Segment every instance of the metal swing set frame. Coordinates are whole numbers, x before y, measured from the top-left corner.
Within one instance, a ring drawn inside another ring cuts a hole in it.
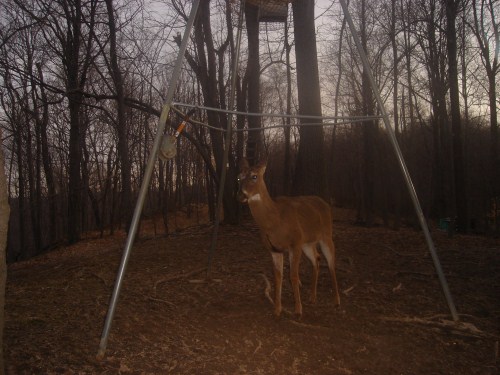
[[[169,112],[173,105],[190,106],[182,103],[174,103],[173,99],[180,75],[183,59],[194,22],[201,0],[194,0],[186,26],[168,89],[164,105],[159,120],[156,134],[145,171],[118,271],[103,328],[97,356],[98,360],[104,358],[112,322],[126,269],[137,232],[140,219],[155,163],[157,159]],[[459,318],[426,221],[415,189],[394,132],[390,124],[390,120],[374,78],[366,55],[363,49],[345,0],[339,1],[364,68],[368,75],[370,83],[382,116],[356,118],[356,121],[383,119],[385,128],[395,153],[429,250],[445,297],[453,320],[457,322]],[[234,106],[236,78],[240,50],[242,25],[244,12],[240,10],[236,49],[236,57],[233,62],[230,95],[228,105],[230,110],[225,111],[228,115],[227,128],[225,132],[225,140],[223,160],[223,166],[227,166],[229,149],[233,131],[232,124],[232,115],[241,113],[231,110]],[[226,176],[226,169],[222,168],[219,186],[216,215],[207,265],[207,277],[209,279],[213,255],[216,246],[223,192]],[[207,110],[222,110],[213,108],[198,107]],[[353,118],[344,118],[347,123],[352,122]],[[245,0],[241,0],[240,6],[243,10]],[[269,115],[282,118],[285,115]],[[258,114],[248,114],[244,115],[260,115]]]

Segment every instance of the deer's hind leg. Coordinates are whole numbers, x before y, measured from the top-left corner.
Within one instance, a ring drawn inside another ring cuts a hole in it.
[[[305,244],[301,247],[304,253],[310,261],[312,265],[312,271],[313,271],[311,288],[310,303],[316,303],[317,293],[317,286],[319,274],[319,255],[316,248],[316,242],[311,244]]]
[[[302,250],[299,246],[289,251],[290,271],[290,278],[294,294],[295,304],[295,312],[298,316],[302,316],[302,307],[300,293],[300,282],[299,275],[300,261]]]
[[[276,316],[280,316],[282,310],[281,297],[282,290],[283,270],[283,253],[271,251],[273,261],[273,265],[275,280],[275,293],[274,308],[275,306],[274,312]]]
[[[335,303],[338,307],[340,304],[340,298],[339,294],[337,281],[335,267],[335,249],[333,241],[331,238],[328,238],[320,241],[320,245],[322,252],[325,257],[327,261],[332,280],[333,291],[334,293]]]

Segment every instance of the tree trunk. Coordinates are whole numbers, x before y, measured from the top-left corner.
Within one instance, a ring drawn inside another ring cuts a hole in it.
[[[294,23],[295,47],[297,71],[297,86],[298,92],[299,114],[303,115],[322,116],[316,41],[314,14],[314,0],[296,0],[292,4]],[[295,194],[302,195],[314,194],[329,200],[326,172],[326,167],[324,145],[323,127],[319,125],[302,125],[299,130],[300,138],[299,147],[293,182],[293,190]],[[300,123],[321,123],[321,120],[310,118],[301,118]]]
[[[19,221],[19,237],[20,245],[18,253],[14,255],[14,259],[18,260],[24,256],[27,250],[26,232],[26,220],[25,216],[26,210],[26,190],[25,169],[23,157],[23,149],[24,145],[23,141],[22,122],[18,122],[18,127],[16,132],[15,130],[16,156],[18,167],[18,199]]]
[[[246,75],[248,84],[248,111],[251,113],[260,113],[260,78],[259,45],[259,34],[258,7],[249,3],[245,3],[245,15],[248,40],[248,58]],[[247,143],[247,159],[251,165],[257,163],[259,158],[261,138],[261,131],[252,131],[252,129],[257,129],[261,127],[261,116],[248,116],[248,127],[249,129]]]
[[[468,201],[466,185],[466,175],[464,153],[463,131],[461,122],[460,105],[460,97],[458,79],[457,42],[456,27],[456,20],[459,2],[456,0],[445,0],[447,24],[446,30],[447,38],[448,66],[448,75],[450,91],[450,103],[453,152],[454,180],[455,188],[456,222],[458,231],[462,233],[467,233],[468,229]]]
[[[30,80],[31,90],[31,99],[33,110],[30,110],[29,95],[27,90],[25,94],[26,100],[26,107],[27,119],[26,123],[31,124],[26,127],[29,147],[26,151],[28,164],[28,169],[30,188],[30,210],[34,243],[33,255],[39,254],[43,246],[42,241],[42,229],[41,225],[42,221],[41,217],[42,213],[41,180],[41,145],[39,121],[39,114],[36,85],[34,77],[34,71],[33,52],[28,47],[26,55]],[[34,117],[34,137],[31,129],[32,117]],[[28,83],[26,83],[25,89],[28,90]]]
[[[490,115],[490,135],[491,139],[490,150],[492,187],[493,185],[492,196],[494,201],[498,202],[500,195],[500,135],[497,116],[498,108],[496,76],[500,69],[498,52],[496,53],[492,63],[487,64],[488,88]],[[500,217],[497,216],[498,210],[494,213],[495,217],[494,219],[496,226],[494,229],[497,234],[500,233]],[[491,13],[491,18],[495,24],[497,32],[499,27],[499,20],[495,20],[493,14],[493,5],[491,4],[488,8],[492,14]],[[500,41],[497,34],[495,38],[495,42],[494,47],[497,52],[500,50]]]
[[[498,129],[498,119],[497,114],[498,110],[497,97],[496,77],[500,69],[500,64],[498,51],[500,50],[500,40],[498,36],[499,22],[496,13],[497,9],[494,5],[494,0],[472,0],[473,24],[469,25],[475,37],[481,53],[481,57],[488,79],[488,88],[490,119],[490,180],[491,186],[490,199],[495,207],[494,201],[500,196],[500,135]],[[495,212],[496,232],[500,231],[500,221]]]
[[[6,262],[6,250],[8,231],[8,226],[10,213],[10,209],[8,199],[8,194],[6,177],[4,167],[4,161],[3,150],[0,146],[0,375],[5,374],[5,369],[3,351],[3,335],[5,316],[4,310],[5,302],[5,291],[7,271]],[[0,139],[3,139],[1,135],[1,129],[0,132]]]
[[[432,109],[432,121],[434,149],[433,176],[433,214],[437,217],[441,218],[448,217],[452,218],[456,215],[454,194],[455,194],[453,175],[453,165],[450,124],[447,118],[446,97],[447,82],[446,81],[446,66],[441,46],[438,43],[439,31],[438,27],[440,18],[436,19],[436,3],[430,1],[426,22],[426,41],[422,45],[422,49],[427,50],[427,68],[429,80]]]
[[[339,116],[339,108],[341,105],[341,83],[344,72],[342,59],[344,50],[343,47],[344,37],[347,21],[344,16],[341,26],[339,35],[338,58],[337,64],[338,68],[338,75],[336,84],[335,91],[334,114],[335,118],[334,122],[337,123],[337,116]],[[330,148],[330,166],[334,166],[336,151],[337,125],[334,125],[332,129],[331,143]],[[330,193],[333,198],[337,199],[338,186],[335,182],[336,177],[334,171],[330,169],[328,172]]]
[[[69,190],[68,195],[68,240],[69,244],[77,242],[80,238],[81,231],[82,189],[81,173],[80,169],[82,157],[81,148],[81,141],[80,120],[79,116],[80,108],[79,99],[75,98],[76,94],[70,94],[69,99],[70,125],[69,156],[69,181],[68,186]]]
[[[410,13],[405,10],[402,3],[401,9],[403,25],[403,29],[405,52],[405,61],[407,77],[408,91],[407,102],[408,100],[409,121],[410,119],[409,125],[412,130],[413,128],[415,115],[414,114],[413,87],[413,83],[411,61],[411,44],[408,26],[411,22],[411,17]],[[410,2],[407,6],[411,6]],[[408,20],[405,18],[408,17]],[[402,117],[405,118],[405,116]]]
[[[131,180],[131,165],[129,153],[128,136],[128,128],[125,113],[125,98],[122,74],[118,62],[116,26],[116,19],[113,6],[113,0],[105,0],[108,14],[108,25],[110,33],[110,65],[111,73],[116,92],[117,112],[117,120],[116,127],[118,142],[117,148],[120,161],[120,166],[122,187],[121,202],[122,212],[124,219],[125,229],[128,230],[132,219],[132,203]]]
[[[490,117],[490,134],[491,140],[490,149],[491,168],[492,174],[493,198],[497,200],[500,195],[500,134],[498,130],[497,109],[497,101],[495,73],[488,74],[489,84],[489,95]],[[496,231],[500,231],[500,218],[496,217],[497,226]]]
[[[38,220],[38,214],[39,206],[36,198],[37,194],[37,186],[35,178],[35,162],[33,154],[34,153],[33,146],[32,132],[30,124],[30,117],[28,116],[28,112],[25,112],[26,136],[26,141],[28,148],[24,151],[26,158],[26,166],[28,178],[28,186],[29,192],[28,196],[29,204],[29,210],[31,222],[31,232],[33,240],[33,247],[31,247],[28,257],[36,255],[40,247],[40,237],[41,235],[40,224]],[[24,104],[25,108],[29,108],[29,105],[26,92],[25,96],[26,100]]]
[[[84,4],[79,0],[64,5],[71,8],[71,15],[67,22],[68,29],[66,34],[59,36],[64,39],[63,46],[64,55],[63,60],[66,76],[66,87],[68,100],[70,125],[69,138],[69,156],[68,209],[68,242],[73,243],[79,240],[82,228],[83,188],[81,174],[82,150],[82,142],[84,142],[84,132],[82,128],[81,111],[83,100],[82,90],[85,84],[92,54],[92,39],[96,8],[92,0],[88,6],[90,14],[83,15]],[[85,45],[86,49],[82,52],[82,27],[85,23],[90,30],[90,36]]]
[[[396,37],[396,24],[397,20],[396,3],[397,0],[391,0],[391,25],[390,34],[393,56],[393,103],[394,113],[393,117],[395,134],[398,139],[400,132],[399,113],[399,64],[398,47]],[[388,179],[391,186],[387,190],[392,195],[394,202],[394,218],[395,216],[394,225],[395,229],[398,229],[400,224],[400,213],[402,185],[399,170],[396,169],[392,171],[393,175]],[[391,199],[387,196],[387,200]]]
[[[374,195],[375,173],[375,144],[377,137],[378,125],[375,121],[363,122],[362,128],[363,140],[362,176],[361,180],[362,186],[364,209],[361,214],[361,218],[364,223],[369,226],[374,225]],[[374,116],[374,106],[373,93],[368,75],[367,68],[363,66],[361,87],[362,93],[362,115],[367,116]],[[366,1],[362,0],[361,5],[361,14],[360,35],[361,43],[366,55],[369,56],[367,48],[368,42],[366,28]]]
[[[188,63],[196,74],[201,86],[205,106],[209,107],[226,109],[225,99],[226,95],[225,86],[225,78],[223,73],[224,51],[229,45],[233,46],[232,33],[228,33],[228,39],[216,50],[214,44],[210,18],[210,1],[202,1],[200,5],[199,14],[194,26],[194,38],[196,53],[196,58],[187,52],[186,57]],[[224,139],[222,132],[210,128],[209,132],[219,181],[224,169],[227,168],[226,183],[224,187],[223,203],[224,215],[224,223],[238,223],[238,204],[235,198],[236,166],[230,149],[228,166],[222,165],[224,152]],[[215,128],[227,129],[227,120],[226,114],[207,111],[208,123]],[[229,25],[230,7],[226,6],[226,19]],[[179,45],[181,41],[179,35],[174,41]],[[217,56],[219,56],[219,70],[217,66]],[[234,50],[232,53],[235,59]]]
[[[38,78],[42,83],[40,86],[41,97],[43,112],[41,116],[37,121],[40,128],[41,150],[42,163],[47,187],[49,216],[49,234],[48,243],[52,244],[58,239],[56,219],[58,215],[58,208],[57,204],[55,182],[48,142],[48,137],[47,130],[49,119],[49,107],[48,100],[44,85],[44,79],[41,64],[37,64]]]
[[[290,140],[291,130],[291,118],[287,117],[285,121],[284,138],[285,143],[284,146],[284,193],[289,196],[292,192],[292,173],[291,150],[291,144]],[[292,84],[291,71],[290,58],[291,46],[288,41],[289,33],[288,21],[285,26],[285,40],[286,66],[287,87],[286,108],[286,114],[291,116],[292,102]]]

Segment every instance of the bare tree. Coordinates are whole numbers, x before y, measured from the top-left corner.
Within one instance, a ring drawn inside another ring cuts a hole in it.
[[[494,0],[472,0],[472,12],[473,20],[468,25],[477,42],[480,52],[481,61],[485,69],[488,82],[488,86],[490,134],[490,171],[492,178],[491,184],[492,188],[492,197],[498,197],[500,193],[500,134],[498,128],[498,99],[496,78],[500,70],[500,62],[499,58],[500,48],[500,23],[499,18],[500,8],[498,2]]]
[[[258,17],[259,7],[245,2],[245,14],[246,26],[248,37],[248,59],[245,80],[247,82],[248,96],[248,111],[254,113],[260,113],[260,73],[259,50],[259,22]],[[262,133],[258,131],[249,131],[247,142],[247,159],[252,166],[257,160],[261,145],[260,134]],[[261,127],[261,118],[258,116],[250,116],[248,119],[248,129],[257,129]]]
[[[49,207],[49,236],[48,243],[51,244],[58,240],[57,222],[56,222],[59,212],[58,208],[57,195],[52,159],[50,154],[48,129],[49,117],[49,99],[45,88],[43,71],[41,62],[36,64],[38,76],[38,80],[40,83],[40,105],[42,114],[36,105],[34,108],[34,114],[40,134],[41,150],[41,155],[46,182]]]
[[[16,253],[12,255],[15,259],[24,254],[27,248],[27,235],[28,231],[25,224],[25,218],[27,210],[25,205],[27,192],[23,152],[25,145],[23,141],[23,131],[26,127],[22,109],[22,101],[18,93],[14,88],[12,81],[12,76],[9,68],[5,68],[2,76],[5,87],[5,91],[0,97],[3,109],[5,108],[4,114],[7,119],[9,125],[8,130],[12,136],[11,153],[11,163],[17,163],[17,192],[19,215],[18,214],[19,235],[19,242]]]
[[[74,242],[80,239],[82,206],[82,187],[81,170],[82,154],[81,147],[84,137],[81,119],[81,110],[84,97],[83,92],[87,78],[88,72],[94,57],[93,41],[95,37],[94,31],[97,6],[96,0],[85,3],[79,0],[73,1],[62,0],[46,2],[35,0],[30,6],[21,1],[16,2],[18,6],[34,20],[43,21],[45,26],[43,33],[46,45],[52,54],[58,57],[65,83],[65,91],[68,101],[68,107],[70,123],[69,141],[68,224],[68,242]]]
[[[128,228],[132,217],[132,210],[131,203],[132,199],[131,186],[131,164],[129,154],[128,136],[129,138],[127,123],[125,116],[125,98],[123,76],[118,62],[117,41],[117,31],[116,22],[118,18],[114,11],[113,0],[105,0],[108,17],[108,24],[110,35],[110,62],[111,74],[116,92],[117,114],[116,126],[118,142],[117,148],[120,159],[120,165],[122,189],[121,202],[122,208],[124,215],[126,228]]]
[[[464,133],[461,120],[460,105],[460,98],[458,78],[458,53],[457,42],[456,21],[460,6],[464,6],[462,0],[445,0],[446,14],[446,28],[448,63],[448,76],[450,91],[450,107],[452,127],[454,180],[455,188],[455,201],[457,216],[457,227],[460,232],[465,233],[468,231],[468,203],[464,154],[464,143],[463,141]]]
[[[210,1],[205,1],[200,4],[198,17],[194,26],[194,39],[196,52],[194,56],[187,51],[186,58],[191,68],[195,72],[200,85],[206,107],[227,109],[226,96],[227,78],[224,65],[227,49],[234,45],[232,32],[227,32],[224,40],[218,41],[220,47],[216,48],[212,30]],[[229,166],[222,165],[224,148],[223,134],[215,128],[227,129],[227,118],[225,114],[208,111],[207,118],[212,127],[210,133],[212,151],[215,158],[217,174],[221,176],[222,170],[228,167],[223,199],[224,211],[224,221],[230,223],[237,223],[237,203],[235,197],[236,165],[231,151],[229,155]],[[227,20],[231,17],[231,6],[229,1],[227,0],[224,13]],[[180,35],[175,40],[180,46]],[[227,21],[225,25],[231,25],[233,22]]]
[[[434,193],[433,214],[438,217],[452,217],[456,216],[454,194],[453,165],[450,122],[448,121],[447,102],[446,94],[448,86],[447,75],[447,67],[444,40],[442,33],[444,19],[439,4],[436,0],[430,1],[421,1],[417,4],[418,12],[414,15],[422,20],[422,29],[418,30],[417,38],[423,55],[422,59],[427,71],[430,99],[432,108],[431,123],[432,121],[434,158],[433,165],[433,189]]]
[[[297,84],[299,108],[299,115],[322,116],[321,103],[315,27],[314,12],[314,0],[297,0],[292,3],[294,25],[295,47],[297,71]],[[328,189],[326,175],[326,169],[324,145],[324,134],[323,127],[319,125],[302,125],[300,129],[300,141],[293,182],[293,189],[296,194],[316,194],[328,199]],[[321,121],[313,118],[303,118],[300,123],[317,123]]]
[[[403,115],[403,123],[408,123],[412,128],[415,122],[414,94],[411,57],[412,58],[413,45],[410,39],[411,37],[411,32],[410,27],[412,20],[411,12],[407,11],[412,8],[412,0],[401,0],[400,9],[402,28],[404,47],[404,52],[406,75],[407,96],[402,98],[407,103],[408,109],[408,116]],[[402,109],[403,113],[406,113],[406,106],[402,105]],[[409,122],[406,118],[409,117]]]
[[[376,158],[375,151],[375,144],[377,140],[378,126],[377,121],[370,121],[363,124],[363,147],[362,168],[361,189],[363,193],[363,204],[361,212],[358,215],[360,220],[368,225],[373,225],[374,221],[374,205],[375,193],[374,189],[375,181],[375,162]],[[368,116],[373,116],[375,113],[375,106],[372,88],[369,81],[367,68],[363,66],[361,82],[361,106],[362,114]],[[360,19],[360,38],[362,46],[367,56],[370,54],[368,50],[367,11],[367,5],[365,0],[361,0]]]
[[[4,311],[5,301],[5,290],[7,273],[6,260],[6,252],[8,231],[10,211],[8,199],[8,188],[4,166],[4,160],[3,151],[0,147],[0,375],[3,375],[5,370],[3,352],[3,341],[4,319],[5,315]],[[2,133],[0,128],[0,139],[2,139]]]

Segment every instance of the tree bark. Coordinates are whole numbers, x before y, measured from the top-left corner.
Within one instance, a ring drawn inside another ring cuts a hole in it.
[[[116,19],[113,6],[113,0],[105,0],[108,14],[108,25],[110,33],[110,68],[116,93],[117,113],[117,118],[116,129],[118,141],[117,149],[120,160],[120,166],[122,187],[121,202],[122,211],[124,218],[125,229],[128,230],[132,219],[132,203],[131,180],[131,165],[129,153],[128,136],[128,128],[125,113],[125,99],[123,79],[121,70],[118,63]]]
[[[6,177],[4,167],[4,161],[3,150],[0,146],[0,375],[4,375],[5,371],[3,351],[3,335],[5,316],[4,310],[5,302],[5,291],[7,271],[6,262],[6,250],[8,231],[8,226],[10,213],[10,209],[8,199],[8,194]],[[1,128],[0,131],[0,139],[3,139],[1,135]]]
[[[286,195],[290,195],[292,191],[292,175],[293,177],[292,169],[291,144],[290,140],[291,132],[291,118],[287,117],[285,121],[284,138],[285,143],[284,146],[284,191]],[[292,86],[291,69],[290,58],[291,46],[289,43],[289,27],[287,22],[285,26],[285,38],[286,68],[286,82],[287,86],[286,109],[286,114],[291,116],[292,106]]]
[[[314,0],[296,0],[292,4],[294,23],[295,49],[296,55],[298,100],[300,115],[322,116],[316,41],[314,14]],[[301,125],[299,130],[300,138],[298,154],[296,162],[295,174],[293,180],[293,190],[295,194],[302,195],[314,194],[329,200],[326,172],[323,126],[319,125]],[[319,124],[321,120],[310,118],[301,118],[301,124],[310,123]]]
[[[455,187],[456,223],[458,231],[462,233],[467,233],[468,229],[468,200],[466,182],[466,174],[464,154],[463,132],[460,109],[460,98],[458,78],[458,71],[456,21],[460,1],[456,0],[446,0],[446,11],[447,25],[446,29],[447,41],[448,63],[448,75],[450,91],[450,103],[453,152],[454,180]]]
[[[441,52],[443,48],[438,40],[440,19],[436,13],[436,1],[431,1],[426,9],[425,40],[419,39],[422,49],[426,54],[425,58],[429,80],[430,92],[430,99],[432,107],[433,150],[434,156],[432,175],[433,185],[433,216],[440,218],[448,217],[452,218],[456,215],[454,198],[455,192],[453,174],[453,164],[450,122],[448,121],[446,93],[447,89],[445,55]]]
[[[228,39],[222,43],[219,49],[215,49],[210,18],[210,1],[201,1],[198,17],[194,26],[194,37],[196,56],[186,53],[186,60],[196,74],[201,86],[205,106],[209,107],[226,109],[226,101],[225,78],[223,72],[224,53],[228,46],[233,46],[232,33],[228,33]],[[223,133],[211,128],[209,131],[213,153],[215,160],[217,174],[220,180],[223,170],[227,168],[226,183],[224,187],[223,205],[224,213],[224,223],[238,223],[238,205],[235,198],[236,166],[230,149],[229,154],[228,166],[223,166],[224,142]],[[208,123],[215,128],[227,129],[227,119],[226,114],[207,111]],[[226,18],[230,16],[230,7],[226,1]],[[180,36],[176,36],[175,41],[180,46]]]
[[[410,35],[408,25],[411,24],[411,19],[410,12],[406,12],[403,4],[401,4],[401,9],[403,25],[403,31],[405,51],[405,63],[407,76],[408,94],[407,99],[408,103],[409,119],[409,125],[412,130],[415,122],[414,108],[413,93],[414,92],[413,85],[412,71],[411,60],[411,48]],[[405,117],[403,115],[403,120]]]
[[[369,226],[374,225],[374,196],[375,174],[375,143],[377,140],[378,125],[375,121],[363,122],[362,129],[363,155],[361,163],[362,163],[361,189],[363,196],[363,203],[362,211],[359,216],[362,222]],[[375,111],[372,87],[369,80],[367,68],[363,66],[361,87],[362,93],[362,115],[367,116],[373,116]],[[366,28],[366,0],[361,0],[361,14],[360,35],[361,43],[366,55],[369,56],[368,45],[368,38]]]
[[[481,53],[481,57],[488,79],[488,89],[490,116],[490,168],[491,194],[490,198],[494,201],[500,196],[500,136],[498,122],[498,114],[496,77],[500,69],[500,64],[498,51],[500,50],[499,24],[498,17],[494,10],[499,9],[494,6],[493,0],[472,0],[473,20],[473,24],[468,25],[475,37]],[[500,220],[496,219],[496,232],[500,231]],[[490,32],[488,24],[492,26]],[[491,51],[497,51],[497,54]],[[488,22],[484,22],[487,18]]]
[[[395,134],[398,139],[401,132],[399,118],[399,60],[397,40],[396,38],[397,32],[396,28],[397,18],[397,3],[396,5],[397,0],[391,0],[391,23],[390,34],[393,56],[393,105],[394,111],[393,117]],[[391,185],[387,191],[390,191],[394,201],[394,225],[395,229],[399,229],[400,221],[401,191],[403,187],[401,183],[400,173],[396,169],[396,175],[389,179]],[[391,198],[387,197],[388,201]]]
[[[19,235],[20,245],[19,252],[13,256],[17,260],[23,257],[27,250],[26,225],[26,190],[25,167],[23,157],[23,148],[25,145],[23,142],[23,132],[22,130],[23,124],[22,120],[18,124],[17,131],[15,131],[16,157],[19,168],[18,169],[18,198],[19,220]]]
[[[68,101],[70,124],[69,151],[68,216],[68,243],[77,242],[80,238],[82,227],[83,189],[81,174],[82,152],[82,145],[85,133],[82,126],[81,111],[84,96],[82,90],[85,85],[92,52],[93,29],[95,20],[96,5],[94,1],[90,1],[90,14],[84,17],[83,12],[83,5],[81,0],[77,0],[73,3],[62,3],[66,7],[71,7],[71,17],[67,21],[68,29],[65,35],[61,35],[63,43],[63,62],[66,73],[66,86]],[[82,27],[87,21],[90,29],[85,51],[82,51],[83,36]]]
[[[56,219],[58,215],[58,207],[57,203],[55,182],[49,148],[47,131],[49,120],[49,107],[48,100],[44,85],[44,79],[41,64],[37,64],[38,78],[41,82],[40,88],[42,107],[43,111],[41,117],[37,116],[37,123],[40,128],[41,146],[41,152],[42,162],[47,188],[49,211],[49,236],[48,240],[49,244],[53,244],[57,239],[57,226]]]
[[[245,16],[248,39],[248,58],[246,75],[248,84],[248,111],[252,113],[260,113],[260,78],[259,45],[259,34],[258,7],[249,3],[245,3]],[[247,158],[251,166],[258,162],[261,145],[261,131],[252,131],[252,129],[257,129],[261,127],[261,117],[257,116],[248,116],[248,123]]]

